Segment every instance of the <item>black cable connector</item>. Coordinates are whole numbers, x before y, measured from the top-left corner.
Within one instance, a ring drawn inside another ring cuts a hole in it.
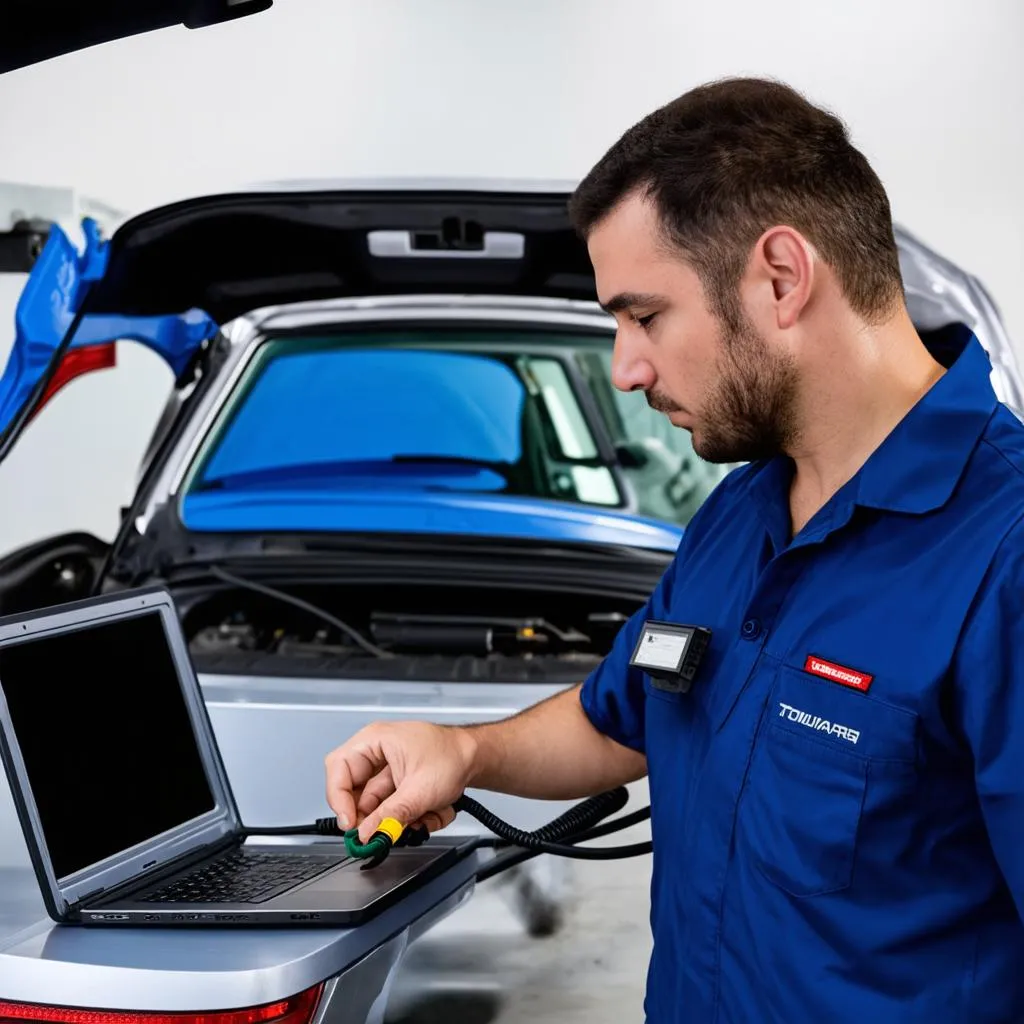
[[[401,829],[400,825],[391,819],[386,820],[391,828],[380,827],[365,845],[359,841],[357,828],[342,831],[334,817],[317,818],[311,825],[299,826],[274,826],[262,829],[245,829],[245,836],[270,835],[317,835],[344,838],[346,851],[350,857],[365,860],[364,869],[374,868],[384,861],[393,847],[419,846],[429,838],[429,831],[424,827]],[[400,834],[395,838],[395,830],[400,830]]]
[[[273,826],[262,828],[246,828],[243,833],[247,836],[296,835],[316,835],[340,837],[345,835],[334,817],[322,817],[311,824],[292,826]]]
[[[352,831],[346,832],[340,828],[335,817],[324,817],[316,819],[311,825],[293,826],[273,826],[256,829],[249,828],[244,830],[245,836],[276,835],[317,835],[335,837],[344,837]],[[400,847],[405,846],[420,846],[429,836],[429,830],[425,827],[407,827],[402,835],[393,845]]]

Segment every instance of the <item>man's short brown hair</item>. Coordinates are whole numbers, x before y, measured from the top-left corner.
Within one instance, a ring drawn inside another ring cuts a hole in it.
[[[882,184],[863,155],[851,143],[844,123],[784,84],[757,78],[732,78],[697,87],[647,116],[624,134],[578,186],[569,205],[575,229],[584,236],[627,195],[639,192],[654,202],[667,240],[695,268],[714,311],[733,327],[740,321],[738,286],[754,243],[767,228],[783,223],[801,232],[834,272],[851,307],[869,322],[884,319],[902,296],[902,282],[888,199]]]

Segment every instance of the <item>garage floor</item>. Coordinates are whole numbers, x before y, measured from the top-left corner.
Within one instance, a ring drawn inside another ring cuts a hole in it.
[[[641,1022],[644,984],[651,943],[648,924],[650,857],[616,861],[575,863],[573,893],[567,919],[560,932],[549,938],[529,938],[510,912],[495,879],[482,885],[469,903],[427,935],[409,953],[403,979],[392,998],[388,1024],[538,1024],[585,1024]],[[623,845],[650,838],[647,823],[601,842]],[[646,804],[646,792],[636,792],[629,802],[630,810]]]

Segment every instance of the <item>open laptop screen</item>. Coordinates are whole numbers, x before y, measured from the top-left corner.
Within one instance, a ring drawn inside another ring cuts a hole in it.
[[[159,611],[80,626],[0,647],[0,680],[56,876],[60,879],[212,810],[215,806]]]

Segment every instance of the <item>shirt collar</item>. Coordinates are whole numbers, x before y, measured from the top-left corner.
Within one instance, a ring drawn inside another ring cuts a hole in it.
[[[970,330],[960,328],[947,330],[935,355],[949,369],[908,413],[870,457],[853,480],[853,503],[872,508],[907,513],[925,513],[943,506],[952,495],[998,403],[990,378],[991,364],[987,353]]]
[[[931,389],[918,401],[857,472],[816,517],[811,533],[816,537],[848,521],[855,505],[897,512],[919,514],[939,508],[950,499],[998,403],[990,378],[991,365],[987,352],[969,329],[956,325],[934,335],[929,348],[947,370]],[[792,461],[781,455],[762,466],[753,482],[753,495],[777,549],[787,546],[789,525],[788,490],[792,475]]]

